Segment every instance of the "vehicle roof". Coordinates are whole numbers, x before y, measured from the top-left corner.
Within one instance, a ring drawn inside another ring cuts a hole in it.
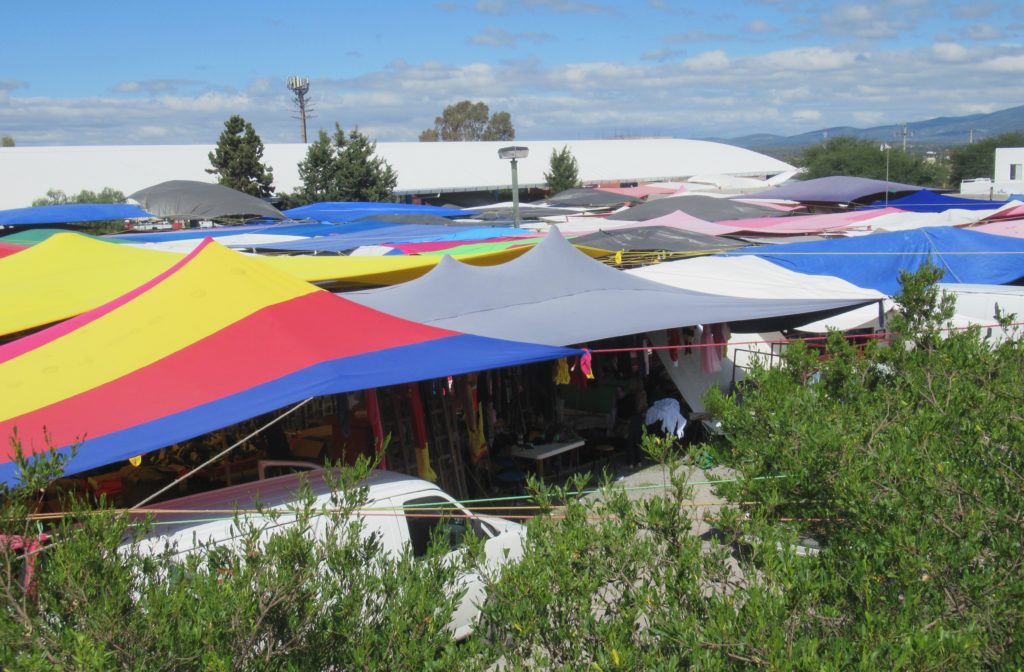
[[[331,494],[332,488],[326,477],[328,471],[318,470],[295,473],[237,485],[165,501],[145,507],[143,511],[151,510],[157,512],[157,520],[163,524],[196,517],[193,513],[202,512],[211,513],[215,511],[231,511],[254,508],[258,501],[265,508],[284,508],[296,499],[296,493],[303,483],[307,483],[317,497],[324,497]],[[441,491],[435,484],[412,476],[388,471],[375,470],[357,485],[370,488],[369,500],[373,501],[397,495],[425,491]],[[168,514],[158,513],[161,511],[176,511]],[[224,518],[233,514],[223,513]]]

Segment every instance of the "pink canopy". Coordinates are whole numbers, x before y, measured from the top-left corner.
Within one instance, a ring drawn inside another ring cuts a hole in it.
[[[1024,220],[1018,219],[1017,220],[993,222],[972,227],[968,230],[985,233],[1020,238],[1024,238]]]
[[[685,192],[684,188],[674,189],[649,185],[640,185],[635,187],[599,187],[598,190],[610,193],[638,198],[645,198],[651,195],[660,195],[677,194]]]

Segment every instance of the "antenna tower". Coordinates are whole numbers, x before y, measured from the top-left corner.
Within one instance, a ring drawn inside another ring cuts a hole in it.
[[[306,125],[307,115],[307,103],[306,96],[309,90],[309,77],[292,76],[287,79],[287,86],[294,96],[294,102],[298,109],[301,126],[302,143],[307,144],[307,129]]]

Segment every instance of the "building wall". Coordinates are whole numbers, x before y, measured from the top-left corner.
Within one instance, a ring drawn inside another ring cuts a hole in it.
[[[0,209],[26,207],[53,188],[70,194],[109,187],[129,193],[173,179],[213,182],[215,177],[206,172],[213,145],[134,145],[124,146],[21,147],[0,150]],[[717,174],[763,178],[793,169],[790,165],[757,152],[719,143],[679,139],[642,139],[634,140],[516,141],[530,149],[530,156],[518,162],[520,188],[542,187],[552,151],[567,146],[577,159],[583,182],[643,182],[677,180],[699,174]],[[409,195],[491,191],[511,188],[510,163],[498,158],[497,149],[508,143],[486,142],[433,142],[377,143],[377,153],[391,164],[398,176],[397,192]],[[299,186],[298,163],[306,156],[306,144],[273,144],[265,146],[264,161],[273,168],[277,192],[291,192]]]

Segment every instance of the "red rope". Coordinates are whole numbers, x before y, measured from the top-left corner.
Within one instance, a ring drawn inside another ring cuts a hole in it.
[[[603,353],[638,352],[660,350],[697,349],[695,348],[749,345],[773,344],[777,343],[784,344],[799,342],[812,342],[825,341],[828,337],[827,335],[796,338],[789,338],[743,341],[718,342],[708,343],[655,346],[654,345],[639,347],[593,349],[589,350],[594,354]],[[896,336],[896,332],[877,332],[870,334],[846,334],[843,338],[852,339],[881,339]],[[982,329],[987,328],[1001,327],[1004,325],[998,324],[972,325],[968,327],[949,327],[940,329],[939,331],[964,331],[974,326]],[[1024,322],[1015,322],[1006,326],[1011,327],[1024,325]]]

